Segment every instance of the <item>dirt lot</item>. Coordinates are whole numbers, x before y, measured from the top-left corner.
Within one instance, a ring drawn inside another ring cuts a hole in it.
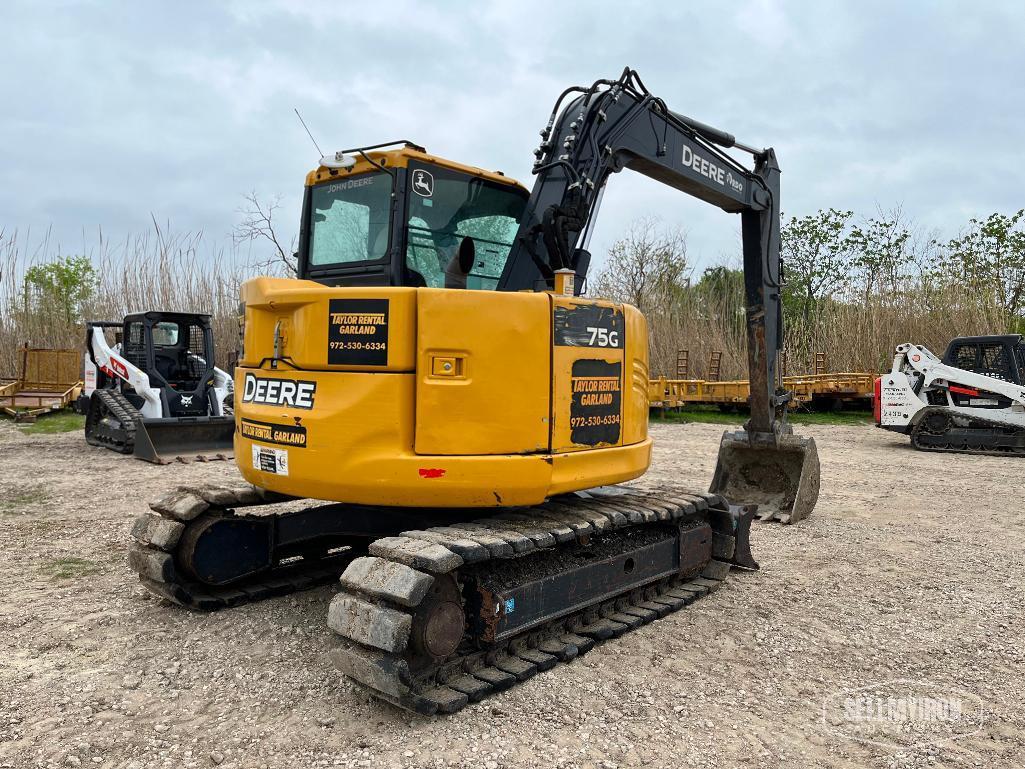
[[[333,670],[326,653],[331,641],[323,621],[331,587],[212,615],[187,614],[146,595],[125,565],[127,530],[148,499],[184,482],[237,479],[231,463],[157,467],[86,446],[79,433],[27,437],[5,423],[0,435],[0,767],[46,766],[305,767],[315,766],[806,767],[1021,767],[1025,750],[1025,621],[1023,617],[1023,460],[916,454],[903,439],[868,427],[802,427],[819,442],[823,473],[822,494],[814,517],[796,526],[758,525],[752,538],[762,572],[734,574],[726,588],[686,609],[449,718],[416,718],[357,692]],[[849,740],[850,724],[834,723],[836,698],[853,688],[910,678],[963,708],[960,732],[981,719],[977,733],[950,742],[913,746],[915,723],[891,739],[878,739],[885,726],[867,725],[873,742]],[[663,425],[652,428],[659,442],[649,483],[707,486],[721,427],[711,425]]]

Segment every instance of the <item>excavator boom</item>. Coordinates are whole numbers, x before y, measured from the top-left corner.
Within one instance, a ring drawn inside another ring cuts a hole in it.
[[[383,699],[422,713],[451,712],[691,603],[719,587],[734,567],[757,569],[748,540],[755,509],[744,497],[757,490],[760,505],[786,507],[802,474],[818,483],[813,442],[786,449],[785,394],[777,389],[775,364],[782,332],[779,301],[778,169],[772,150],[758,151],[752,172],[713,145],[742,147],[727,134],[670,111],[628,69],[618,81],[599,81],[553,112],[534,166],[537,178],[531,192],[506,176],[435,157],[410,142],[359,148],[325,157],[308,176],[300,238],[299,279],[256,278],[243,284],[244,331],[236,374],[235,458],[249,488],[183,487],[157,501],[136,523],[129,560],[148,589],[185,607],[211,611],[341,578],[326,619],[337,640],[331,656],[345,674]],[[648,422],[648,330],[643,313],[628,304],[580,295],[590,258],[583,247],[608,175],[628,167],[742,217],[752,383],[752,417],[741,439],[730,438],[716,477],[725,493],[616,486],[644,475],[652,458]],[[297,497],[330,502],[295,506]]]
[[[554,287],[555,272],[572,269],[580,289],[591,257],[581,245],[596,218],[602,190],[611,175],[623,169],[633,170],[741,217],[751,415],[742,432],[724,434],[710,491],[736,502],[759,504],[759,517],[793,523],[810,514],[818,498],[820,469],[814,439],[794,436],[785,416],[791,395],[782,389],[777,366],[783,340],[780,243],[780,170],[773,149],[756,150],[738,143],[732,135],[667,109],[665,102],[649,93],[635,72],[627,68],[617,81],[598,81],[588,88],[568,89],[556,104],[535,154],[536,181],[498,287],[514,291],[526,285]],[[754,156],[754,169],[746,168],[719,148],[737,147]],[[560,102],[573,92],[580,92],[560,113]]]

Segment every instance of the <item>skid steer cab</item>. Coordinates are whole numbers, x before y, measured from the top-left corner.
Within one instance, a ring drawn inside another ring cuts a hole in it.
[[[86,348],[84,359],[84,393],[77,407],[87,416],[85,431],[86,442],[160,464],[176,459],[223,459],[231,457],[234,428],[233,405],[233,381],[228,374],[214,365],[214,346],[209,314],[150,312],[130,314],[121,322],[87,321]],[[115,343],[109,343],[106,331],[114,331]]]

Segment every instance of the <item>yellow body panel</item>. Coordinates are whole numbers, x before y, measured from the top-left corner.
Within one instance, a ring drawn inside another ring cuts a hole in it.
[[[387,351],[387,364],[373,369],[396,372],[414,370],[416,358],[416,288],[347,288],[343,291],[311,281],[261,277],[244,282],[240,295],[245,306],[245,339],[239,362],[240,366],[259,368],[261,361],[274,357],[283,358],[299,369],[366,370],[363,363],[330,363],[332,353],[345,353],[338,345],[369,345],[384,344]],[[375,317],[372,323],[358,323],[366,313],[332,312],[332,300],[346,300],[381,299],[388,298],[388,313],[384,323]],[[280,341],[276,352],[274,342],[276,333]],[[372,335],[366,326],[374,326]]]
[[[630,372],[628,383],[623,383],[629,389],[624,394],[623,444],[632,444],[646,439],[650,403],[648,395],[649,381],[648,346],[648,329],[645,317],[637,308],[623,304],[626,330],[625,369]]]
[[[366,153],[370,161],[358,154],[354,156],[357,162],[349,169],[332,169],[321,166],[307,174],[306,187],[338,180],[347,176],[380,170],[374,163],[382,165],[386,168],[406,168],[411,160],[429,163],[459,171],[502,184],[523,188],[519,182],[499,172],[491,171],[445,159],[410,147],[403,147],[385,151],[370,151]]]
[[[418,349],[415,446],[417,453],[456,455],[540,453],[548,451],[550,403],[550,303],[548,295],[438,289],[418,290]]]
[[[637,478],[649,467],[651,443],[647,436],[647,348],[643,317],[631,306],[533,293],[506,293],[423,288],[340,288],[305,281],[259,278],[244,284],[245,318],[244,350],[236,374],[236,461],[245,479],[260,487],[291,495],[375,505],[480,507],[532,505],[556,494]],[[591,322],[627,335],[608,346],[579,344]],[[598,431],[573,426],[571,419],[601,414]],[[614,388],[606,371],[590,372],[593,366],[619,366]],[[642,373],[644,389],[634,393]]]

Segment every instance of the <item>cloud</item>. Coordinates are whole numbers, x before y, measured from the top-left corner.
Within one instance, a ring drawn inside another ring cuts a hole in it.
[[[751,0],[728,12],[713,3],[509,2],[391,4],[238,0],[227,4],[4,3],[0,15],[0,228],[53,228],[56,237],[72,245],[100,225],[111,237],[148,228],[151,213],[180,229],[201,229],[213,240],[228,235],[245,191],[277,194],[297,224],[302,180],[318,157],[291,109],[298,106],[324,151],[397,138],[413,139],[443,156],[506,172],[529,185],[531,154],[555,97],[564,87],[616,75],[629,63],[672,108],[728,130],[747,143],[775,146],[783,169],[783,209],[797,215],[833,205],[866,213],[899,204],[925,227],[953,232],[969,214],[1016,210],[1023,204],[1014,163],[1025,128],[1025,54],[1019,42],[1025,29],[1025,6],[1010,3],[985,5],[806,2]],[[691,253],[703,265],[737,252],[737,220],[628,172],[611,181],[591,247],[598,258],[635,217],[652,214],[689,232]]]

